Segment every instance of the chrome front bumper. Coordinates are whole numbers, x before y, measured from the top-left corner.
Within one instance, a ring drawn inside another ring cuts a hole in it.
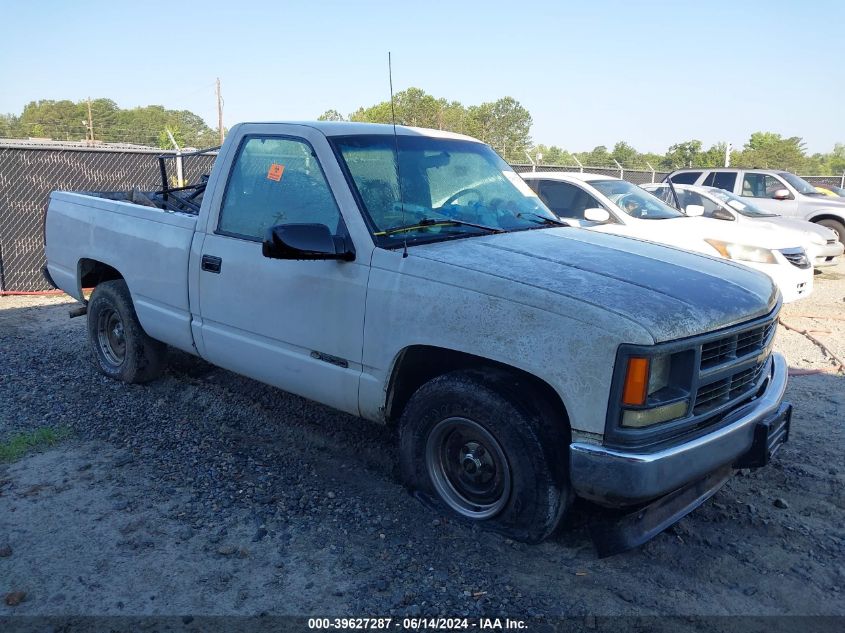
[[[587,443],[574,443],[570,445],[570,473],[572,486],[579,495],[604,504],[616,506],[628,505],[657,498],[704,477],[721,467],[732,464],[749,451],[754,441],[756,424],[779,410],[787,385],[787,362],[781,354],[773,353],[772,372],[764,393],[758,398],[730,414],[731,421],[718,429],[689,441],[654,452],[639,452],[614,449]]]

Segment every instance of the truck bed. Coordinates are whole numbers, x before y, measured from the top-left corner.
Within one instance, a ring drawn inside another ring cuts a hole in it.
[[[185,350],[193,352],[193,340],[191,335],[188,284],[190,253],[197,220],[196,216],[99,196],[68,192],[54,192],[51,196],[46,220],[45,231],[48,271],[57,287],[81,301],[85,300],[77,281],[79,267],[87,260],[100,262],[120,271],[127,281],[139,320],[150,336]]]
[[[185,213],[189,215],[197,215],[202,201],[205,183],[165,191],[143,191],[138,188],[128,191],[85,191],[73,192],[88,196],[109,200],[129,203],[179,213]]]

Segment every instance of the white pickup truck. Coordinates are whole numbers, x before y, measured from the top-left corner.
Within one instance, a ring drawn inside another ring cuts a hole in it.
[[[737,467],[763,466],[787,437],[792,407],[782,401],[787,379],[786,360],[771,349],[782,297],[767,276],[739,265],[638,240],[568,228],[553,215],[510,167],[486,145],[468,137],[430,130],[360,123],[244,123],[232,128],[207,181],[192,192],[148,192],[142,205],[127,201],[137,195],[53,192],[46,220],[47,278],[85,305],[92,355],[103,374],[129,382],[146,382],[162,372],[167,344],[218,365],[360,417],[399,426],[401,469],[406,485],[430,502],[521,540],[539,541],[553,532],[576,494],[611,507],[636,507],[636,514],[603,526],[596,541],[607,552],[642,543],[712,495]],[[180,207],[180,199],[202,204]]]

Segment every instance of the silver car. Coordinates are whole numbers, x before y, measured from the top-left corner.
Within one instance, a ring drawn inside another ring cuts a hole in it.
[[[814,186],[792,173],[780,170],[725,168],[688,168],[674,171],[665,178],[676,184],[711,186],[727,190],[762,209],[776,214],[815,222],[830,229],[836,233],[840,242],[845,243],[845,198],[834,198],[818,192]]]
[[[816,268],[835,265],[845,249],[834,232],[821,224],[793,218],[787,218],[760,208],[746,199],[720,188],[678,184],[672,182],[679,199],[676,203],[670,187],[665,183],[643,184],[642,188],[656,196],[668,204],[678,207],[683,211],[690,205],[703,207],[703,216],[726,221],[734,221],[740,224],[753,223],[759,225],[766,224],[798,232],[802,234],[807,252]]]

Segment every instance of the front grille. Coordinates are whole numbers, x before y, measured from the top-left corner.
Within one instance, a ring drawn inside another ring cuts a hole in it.
[[[701,387],[698,392],[693,410],[694,415],[706,413],[745,394],[755,387],[767,363],[764,360],[747,369],[741,371],[733,375]]]
[[[827,240],[827,245],[833,245],[837,243],[839,239],[834,237]]]
[[[811,267],[811,263],[808,258],[803,248],[797,249],[785,249],[780,251],[787,260],[788,261],[795,266],[801,269],[806,269]]]
[[[706,414],[724,405],[750,395],[757,386],[768,363],[769,357],[765,352],[769,349],[775,333],[777,322],[772,319],[766,322],[742,329],[738,329],[726,335],[707,342],[702,345],[699,373],[700,380],[693,406],[693,415]],[[749,365],[750,359],[765,353],[765,357]]]
[[[752,353],[761,351],[768,342],[772,335],[776,326],[775,320],[764,324],[705,343],[702,347],[700,369],[704,370],[712,368],[731,360],[739,359]]]

